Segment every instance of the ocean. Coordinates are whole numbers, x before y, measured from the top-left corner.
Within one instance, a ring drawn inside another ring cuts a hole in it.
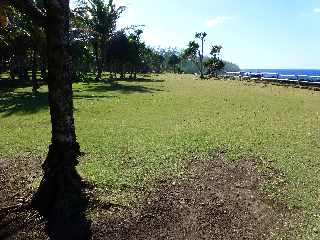
[[[260,73],[264,72],[273,73],[277,73],[283,75],[301,75],[316,76],[320,76],[320,69],[242,69],[241,71],[249,72],[254,73]]]

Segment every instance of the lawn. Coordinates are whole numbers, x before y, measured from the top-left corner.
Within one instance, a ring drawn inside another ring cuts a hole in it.
[[[251,157],[259,161],[262,172],[274,168],[282,172],[284,177],[275,184],[270,183],[260,187],[278,201],[286,204],[288,208],[302,217],[299,221],[293,220],[294,228],[290,234],[293,239],[319,239],[320,233],[320,92],[296,88],[226,80],[197,80],[193,75],[179,75],[166,74],[140,77],[139,81],[119,81],[113,84],[92,82],[74,84],[75,117],[78,140],[85,154],[78,169],[84,177],[94,182],[98,186],[99,196],[102,200],[129,205],[139,201],[145,190],[150,188],[156,180],[183,177],[186,160],[195,157],[205,158],[216,151],[224,151],[230,161]],[[36,159],[45,157],[50,139],[50,118],[47,103],[47,87],[41,87],[39,96],[35,99],[31,94],[31,88],[25,87],[0,92],[0,158],[11,158],[31,154]]]

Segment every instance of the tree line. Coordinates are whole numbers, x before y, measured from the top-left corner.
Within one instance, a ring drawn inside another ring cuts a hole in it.
[[[87,1],[79,0],[76,7],[70,11],[70,17],[69,36],[70,40],[69,49],[72,60],[71,72],[73,81],[80,81],[86,78],[87,74],[91,73],[95,75],[96,80],[101,80],[103,72],[108,72],[111,80],[118,77],[135,79],[138,73],[163,72],[186,73],[193,73],[200,72],[201,78],[204,73],[213,75],[225,68],[226,71],[239,70],[237,65],[220,60],[219,56],[221,48],[213,46],[210,57],[204,56],[203,51],[203,46],[207,33],[197,33],[196,38],[201,40],[202,52],[199,44],[195,41],[191,41],[186,49],[181,50],[170,48],[164,49],[147,46],[142,40],[143,26],[129,26],[121,29],[117,29],[117,22],[126,8],[125,6],[116,6],[112,0],[93,0]],[[42,25],[33,24],[32,16],[20,11],[12,5],[7,4],[2,11],[6,11],[6,17],[2,20],[7,26],[0,28],[0,72],[9,71],[11,79],[17,78],[22,81],[31,81],[34,94],[39,87],[39,81],[47,82],[47,72],[48,68],[46,32]],[[45,0],[40,0],[32,1],[40,11],[45,11]]]

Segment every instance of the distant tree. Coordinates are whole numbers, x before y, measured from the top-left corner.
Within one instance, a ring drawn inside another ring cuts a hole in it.
[[[101,79],[103,69],[107,61],[106,60],[107,53],[106,51],[107,45],[110,40],[116,29],[116,24],[121,14],[125,10],[125,6],[116,7],[113,0],[109,0],[107,4],[102,0],[92,0],[88,1],[82,1],[80,5],[74,11],[75,25],[78,29],[84,33],[84,36],[87,36],[89,42],[92,44],[96,60],[97,70],[97,74],[96,79],[99,80]]]
[[[204,50],[204,42],[207,35],[207,33],[203,32],[201,33],[196,33],[195,36],[196,38],[201,40],[201,53],[199,54],[200,62],[200,68],[201,78],[205,77],[203,75],[203,66]]]
[[[236,72],[240,71],[240,67],[236,64],[228,61],[224,61],[224,65],[225,65],[223,70],[227,72]]]
[[[141,29],[136,29],[130,34],[128,38],[129,40],[129,55],[130,73],[130,78],[136,79],[137,77],[137,73],[140,69],[141,72],[141,70],[142,65],[144,65],[143,57],[143,53],[145,48],[145,43],[142,42],[141,39],[143,32]]]
[[[152,61],[153,70],[157,73],[159,73],[163,71],[164,67],[164,63],[165,59],[163,55],[159,51],[153,50],[152,53],[152,59],[151,63]]]
[[[181,61],[181,59],[178,55],[174,54],[173,54],[169,57],[168,64],[170,68],[172,68],[174,73],[176,73],[177,67],[177,65],[179,65]]]
[[[34,95],[38,94],[39,85],[37,77],[37,73],[39,64],[38,62],[39,56],[42,56],[43,60],[41,61],[45,61],[46,57],[44,53],[45,52],[46,42],[46,35],[44,31],[43,27],[38,26],[33,24],[30,18],[26,18],[28,19],[24,19],[24,25],[25,25],[24,29],[27,33],[28,38],[30,42],[31,58],[32,83],[32,90]],[[45,80],[46,76],[42,74],[43,80]]]
[[[31,47],[31,41],[30,34],[28,26],[31,20],[26,16],[17,12],[13,7],[7,7],[5,12],[10,20],[6,22],[6,27],[0,29],[0,33],[5,42],[2,49],[7,53],[6,60],[9,63],[10,75],[13,80],[17,76],[20,81],[26,82],[29,80],[28,71],[28,58],[29,50]],[[6,19],[6,17],[3,18]]]
[[[214,57],[214,58],[218,58],[221,52],[222,48],[222,46],[220,45],[215,45],[211,47],[210,55]]]
[[[9,68],[11,77],[13,79],[17,76],[21,81],[28,82],[29,80],[28,71],[32,70],[32,89],[34,94],[36,94],[39,86],[36,73],[40,64],[39,59],[44,62],[47,56],[44,56],[46,40],[45,33],[41,26],[33,24],[32,19],[27,14],[22,14],[13,7],[11,6],[7,6],[5,11],[7,15],[4,19],[8,18],[5,28],[0,28],[0,36],[4,41],[0,48],[1,53],[4,62],[10,62]],[[43,7],[40,0],[37,0],[36,3],[39,8]],[[43,79],[44,81],[44,75],[42,75]]]
[[[86,74],[92,70],[93,68],[94,57],[91,50],[90,46],[86,42],[81,40],[81,39],[74,36],[72,37],[71,38],[70,48],[70,52],[72,59],[72,80],[73,82],[77,82],[83,80],[85,80]]]
[[[106,51],[108,60],[109,70],[111,74],[111,78],[113,78],[112,72],[113,73],[114,73],[116,78],[116,74],[119,73],[121,74],[121,78],[125,78],[125,68],[129,61],[130,55],[130,49],[129,40],[125,33],[123,31],[119,31],[114,34],[107,45]]]
[[[217,45],[212,46],[210,53],[211,57],[205,62],[205,66],[208,70],[209,75],[216,76],[217,76],[217,73],[223,69],[225,65],[224,61],[220,58],[220,54],[222,47],[223,46]]]
[[[192,61],[197,67],[200,72],[201,72],[200,61],[200,57],[199,44],[194,41],[190,41],[187,48],[184,51],[182,57],[183,55],[183,58],[189,61]]]
[[[130,78],[137,79],[137,72],[144,72],[149,71],[152,60],[153,54],[152,50],[146,47],[144,42],[141,41],[141,36],[143,32],[141,29],[137,29],[131,28],[128,34],[125,30],[117,31],[111,38],[107,45],[106,51],[106,55],[108,59],[109,70],[111,74],[111,78],[116,77],[116,74],[119,73],[121,78],[125,78],[126,73],[130,73]]]
[[[204,50],[204,46],[205,38],[207,37],[207,33],[203,32],[201,33],[196,33],[195,36],[196,39],[200,39],[201,43],[201,51],[200,49],[200,45],[195,41],[190,41],[188,45],[187,49],[185,49],[183,54],[183,58],[193,62],[199,69],[201,79],[202,78],[204,78],[203,70]]]
[[[165,70],[165,60],[166,60],[162,52],[158,49],[159,50],[149,47],[145,47],[143,50],[142,57],[143,61],[148,64],[148,66],[151,72],[154,72],[159,73]]]

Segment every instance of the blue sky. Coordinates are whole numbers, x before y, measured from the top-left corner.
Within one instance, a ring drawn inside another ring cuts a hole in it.
[[[127,9],[120,19],[119,27],[134,24],[145,24],[143,40],[148,44],[154,46],[184,48],[194,37],[195,32],[206,31],[208,35],[206,43],[208,52],[210,44],[219,44],[223,45],[223,58],[236,63],[243,68],[303,68],[320,69],[320,0],[216,0],[114,0],[119,5],[127,5]]]

